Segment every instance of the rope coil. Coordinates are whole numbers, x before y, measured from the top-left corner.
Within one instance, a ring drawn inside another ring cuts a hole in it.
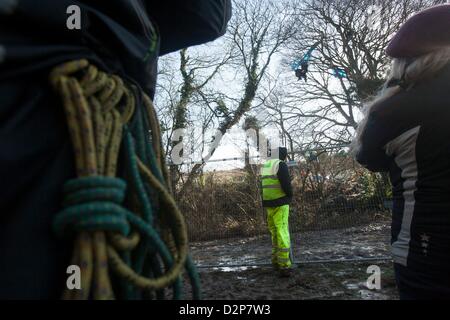
[[[143,106],[137,105],[136,88],[125,83],[120,77],[103,73],[85,59],[66,63],[53,69],[50,75],[50,82],[62,98],[70,136],[72,141],[78,178],[68,181],[64,186],[63,210],[55,216],[53,227],[58,236],[75,235],[72,263],[80,266],[82,274],[82,290],[76,291],[65,290],[63,299],[139,299],[145,296],[164,298],[163,289],[172,286],[175,300],[181,298],[181,275],[185,267],[191,280],[193,297],[200,299],[199,277],[188,253],[188,241],[185,221],[170,192],[167,168],[165,164],[159,125],[151,99],[143,93]],[[119,158],[124,160],[119,166],[127,172],[124,177],[117,177]],[[120,285],[111,281],[111,272],[120,279]],[[138,125],[132,130],[129,123],[133,118]]]
[[[124,199],[126,186],[125,182],[120,179],[103,177],[85,177],[68,181],[64,187],[65,195],[63,205],[66,208],[56,216],[53,222],[54,229],[57,235],[62,236],[72,231],[107,231],[118,232],[124,236],[128,235],[130,231],[130,227],[126,218],[127,212],[121,205]]]

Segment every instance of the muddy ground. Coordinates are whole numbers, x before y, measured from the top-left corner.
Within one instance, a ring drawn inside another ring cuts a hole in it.
[[[305,232],[292,234],[291,238],[294,260],[299,261],[313,261],[335,259],[352,259],[382,257],[389,256],[390,232],[389,224],[385,222],[377,222],[367,225],[343,229]],[[198,266],[225,266],[242,264],[247,265],[266,263],[270,262],[271,242],[269,235],[257,236],[259,237],[223,239],[211,241],[191,243],[191,255]]]
[[[242,239],[237,238],[195,243],[191,243],[191,254],[199,267],[204,299],[224,299],[228,300],[241,299],[287,300],[294,299],[370,299],[374,300],[397,299],[397,295],[391,260],[353,262],[355,259],[389,257],[389,225],[385,222],[377,222],[368,225],[344,229],[292,234],[293,253],[297,266],[292,277],[285,279],[279,278],[268,264],[270,257],[271,243],[268,235]],[[370,265],[378,265],[381,269],[381,290],[367,290],[366,283],[368,276],[367,269]],[[348,260],[352,262],[319,262],[326,260]]]
[[[309,300],[387,300],[398,299],[397,291],[391,262],[351,263],[342,262],[338,263],[298,265],[294,273],[290,278],[281,278],[270,267],[257,267],[228,271],[202,270],[200,274],[202,286],[203,299],[210,300]],[[366,283],[368,276],[367,267],[374,264],[378,265],[381,270],[381,290],[368,290]]]

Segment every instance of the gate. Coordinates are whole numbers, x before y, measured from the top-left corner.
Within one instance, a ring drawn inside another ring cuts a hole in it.
[[[357,164],[343,147],[323,149],[305,150],[290,155],[295,159],[288,163],[295,197],[290,207],[290,216],[289,220],[293,255],[296,263],[307,263],[333,261],[374,260],[389,259],[390,216],[389,207],[391,192],[388,179],[383,175],[371,173]],[[230,166],[230,161],[217,161],[206,165],[203,173],[195,178],[189,186],[176,196],[179,205],[186,218],[193,258],[199,267],[236,267],[253,266],[270,264],[271,243],[266,221],[266,214],[261,205],[261,193],[259,175],[260,164],[245,164],[233,158],[236,164],[232,169],[221,169]]]

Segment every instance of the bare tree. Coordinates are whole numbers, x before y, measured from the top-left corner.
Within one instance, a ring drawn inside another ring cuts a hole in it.
[[[190,106],[195,105],[204,95],[203,91],[214,79],[225,65],[233,58],[231,50],[222,50],[219,54],[210,52],[206,50],[200,52],[193,50],[184,49],[179,52],[178,67],[177,72],[169,67],[175,63],[173,57],[169,57],[166,61],[163,61],[162,68],[159,73],[158,96],[159,113],[166,142],[166,154],[170,154],[175,145],[181,141],[173,141],[173,134],[175,130],[188,128],[187,127],[195,121],[189,115]],[[196,126],[200,121],[201,135],[205,135],[208,128],[213,120],[214,114],[206,112],[203,112],[202,108],[197,108],[197,113],[195,117]],[[180,167],[176,165],[170,165],[170,169],[172,184],[177,184],[183,176],[180,171]],[[191,142],[196,145],[200,144],[200,148],[205,148],[200,137]]]
[[[232,44],[235,51],[234,69],[243,80],[243,90],[239,98],[230,99],[226,102],[222,93],[214,92],[208,95],[204,95],[204,100],[206,104],[216,103],[221,114],[221,119],[218,124],[217,129],[220,134],[218,139],[210,149],[208,153],[212,157],[223,135],[240,121],[243,116],[249,111],[257,95],[261,82],[268,73],[268,69],[274,55],[279,52],[295,33],[295,21],[289,11],[285,1],[266,1],[252,0],[248,1],[236,0],[234,4],[234,14],[225,39]],[[198,163],[192,169],[186,182],[181,191],[188,187],[197,174],[203,167],[204,163]]]
[[[370,0],[294,0],[298,24],[301,30],[290,43],[292,55],[291,59],[299,59],[311,48],[315,46],[311,57],[307,83],[299,82],[295,83],[289,97],[293,113],[297,113],[298,117],[309,119],[307,125],[317,141],[325,141],[330,144],[348,143],[357,125],[357,117],[364,101],[378,90],[383,82],[389,62],[385,54],[385,49],[392,36],[406,19],[416,11],[443,1],[421,0],[380,0],[376,1]],[[340,77],[336,72],[341,71]]]

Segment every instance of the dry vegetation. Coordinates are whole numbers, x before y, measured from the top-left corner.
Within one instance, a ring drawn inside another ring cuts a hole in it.
[[[380,176],[372,174],[355,164],[351,158],[344,153],[327,154],[323,153],[312,160],[303,160],[296,166],[291,168],[292,182],[295,196],[291,205],[291,212],[290,223],[292,232],[311,230],[323,230],[350,227],[367,223],[377,220],[382,216],[386,215],[384,200],[390,196],[386,181]],[[197,241],[240,236],[251,236],[266,233],[265,215],[262,207],[258,177],[256,167],[239,170],[216,172],[207,172],[196,179],[189,189],[179,196],[179,204],[187,219],[191,240]]]

